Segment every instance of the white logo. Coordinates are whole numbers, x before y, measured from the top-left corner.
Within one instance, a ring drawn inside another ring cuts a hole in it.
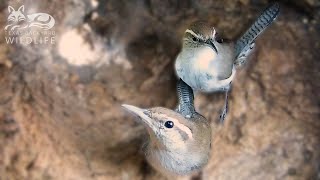
[[[47,30],[51,29],[54,26],[55,22],[54,18],[50,15],[46,13],[37,13],[26,15],[24,14],[25,10],[24,5],[23,5],[16,11],[13,7],[9,6],[8,7],[9,15],[7,19],[8,23],[4,30],[26,29],[25,28],[34,27],[43,28],[41,29]]]
[[[54,27],[55,23],[55,19],[50,15],[46,13],[39,13],[25,14],[25,5],[21,5],[16,11],[12,6],[8,6],[8,10],[9,14],[7,20],[7,26],[4,28],[6,33],[6,37],[5,38],[7,43],[10,44],[16,43],[25,44],[54,44],[55,36],[55,31],[50,29]]]

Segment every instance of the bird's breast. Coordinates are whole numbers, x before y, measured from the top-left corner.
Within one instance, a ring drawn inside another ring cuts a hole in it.
[[[212,50],[212,48],[208,46],[204,46],[192,49],[183,49],[177,58],[176,63],[176,71],[178,76],[190,86],[195,90],[199,90],[205,92],[223,91],[228,87],[234,76],[235,71],[233,67],[233,62],[234,58],[233,53],[229,46],[225,45],[226,46],[219,46],[218,50],[219,54]]]
[[[195,51],[193,62],[194,63],[194,67],[200,71],[208,71],[210,67],[210,63],[211,65],[214,60],[215,60],[217,55],[210,47],[207,46],[200,48]]]
[[[162,173],[168,175],[187,175],[195,171],[199,170],[208,162],[209,152],[194,152],[190,151],[189,153],[171,152],[170,151],[154,149],[152,150],[149,149],[149,151],[146,155],[146,157],[149,163],[156,169]]]

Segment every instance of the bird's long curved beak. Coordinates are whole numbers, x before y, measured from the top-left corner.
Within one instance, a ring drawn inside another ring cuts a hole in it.
[[[205,42],[207,43],[206,44],[214,50],[212,51],[215,51],[218,55],[218,49],[217,48],[212,41],[213,40],[209,40]]]
[[[153,121],[154,122],[151,118],[151,115],[149,111],[145,109],[140,108],[135,106],[124,104],[121,106],[123,107],[128,111],[136,115],[141,118],[142,122],[152,129],[154,129],[154,125]]]

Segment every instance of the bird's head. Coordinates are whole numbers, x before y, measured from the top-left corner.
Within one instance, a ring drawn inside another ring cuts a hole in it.
[[[183,48],[193,48],[210,47],[217,55],[219,52],[219,47],[222,42],[223,44],[223,39],[217,36],[216,30],[212,27],[210,27],[207,23],[199,21],[194,23],[190,26],[188,28],[185,32],[183,38]]]
[[[194,133],[197,127],[193,122],[187,119],[180,114],[172,110],[160,107],[145,109],[140,108],[130,105],[122,105],[125,109],[134,114],[138,116],[146,127],[150,135],[151,143],[155,144],[161,147],[172,150],[179,149],[186,149],[189,144],[195,141]]]

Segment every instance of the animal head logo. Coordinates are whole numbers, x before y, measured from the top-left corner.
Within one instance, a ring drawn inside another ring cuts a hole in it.
[[[25,21],[26,18],[24,14],[23,15],[24,11],[24,6],[21,6],[16,12],[15,9],[13,7],[9,6],[8,7],[9,15],[7,20],[9,21],[7,22],[14,22]]]
[[[12,6],[8,6],[8,10],[9,14],[8,19],[7,17],[8,24],[5,28],[5,30],[11,30],[24,29],[32,27],[35,27],[47,30],[51,29],[54,25],[55,23],[55,19],[50,15],[46,13],[38,13],[28,14],[30,15],[25,14],[25,9],[24,4],[17,9],[16,11]]]

